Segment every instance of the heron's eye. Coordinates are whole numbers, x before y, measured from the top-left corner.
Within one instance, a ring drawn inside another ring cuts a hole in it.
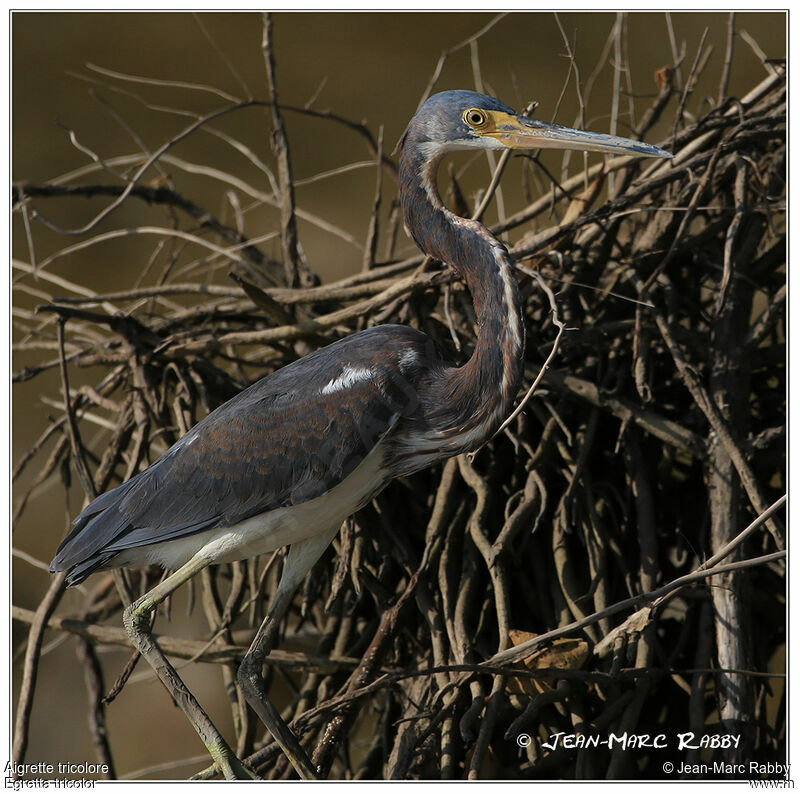
[[[479,129],[485,126],[488,122],[487,114],[482,110],[475,108],[466,110],[463,116],[464,121],[470,126],[475,129]]]

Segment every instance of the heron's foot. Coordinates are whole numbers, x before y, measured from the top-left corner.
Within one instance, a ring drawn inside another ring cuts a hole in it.
[[[313,765],[301,744],[269,700],[261,674],[262,660],[249,652],[243,659],[238,671],[238,682],[248,703],[271,733],[298,774],[302,779],[311,780],[321,779],[319,770]]]
[[[224,776],[226,780],[256,780],[260,779],[258,775],[243,763],[233,751],[228,744],[223,742],[223,745],[213,745],[210,743],[206,745],[216,765]]]
[[[123,612],[123,624],[129,636],[139,650],[142,651],[142,636],[150,633],[150,624],[151,614],[157,605],[149,596],[149,593],[128,605]]]

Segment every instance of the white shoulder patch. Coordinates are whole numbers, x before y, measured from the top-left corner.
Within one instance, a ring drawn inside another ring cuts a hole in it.
[[[335,378],[330,380],[320,391],[321,394],[329,394],[346,389],[358,381],[372,379],[373,373],[371,369],[360,367],[352,367],[349,365],[345,365],[340,375]]]

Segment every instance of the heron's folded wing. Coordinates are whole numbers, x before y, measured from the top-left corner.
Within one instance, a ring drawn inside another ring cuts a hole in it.
[[[262,512],[315,499],[345,479],[389,431],[400,416],[414,411],[416,396],[414,386],[400,370],[386,351],[387,340],[372,332],[345,339],[271,374],[212,412],[146,470],[92,502],[77,519],[73,530],[58,549],[51,570],[71,569],[96,556],[184,536],[218,526],[230,526]]]

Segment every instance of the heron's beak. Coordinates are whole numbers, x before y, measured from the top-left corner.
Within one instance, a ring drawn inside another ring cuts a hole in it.
[[[517,116],[494,113],[493,118],[493,129],[481,133],[496,139],[510,148],[521,149],[549,148],[601,152],[620,155],[669,158],[673,155],[662,149],[642,142],[601,133],[590,132],[549,123],[521,115]]]

